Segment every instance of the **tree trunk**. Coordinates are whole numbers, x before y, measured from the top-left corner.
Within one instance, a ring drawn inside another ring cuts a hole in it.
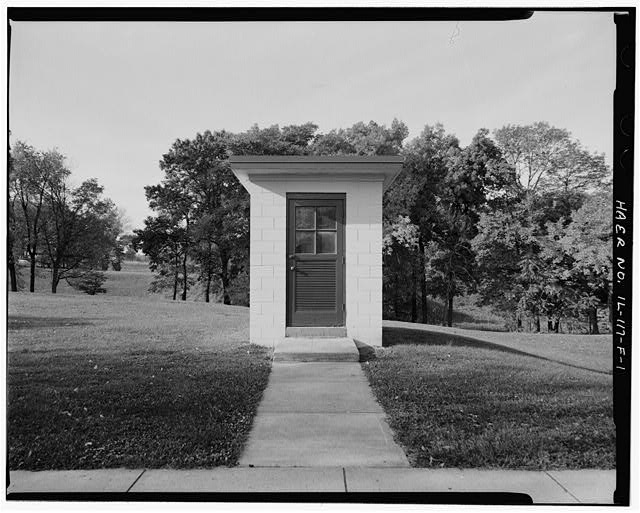
[[[536,316],[535,319],[535,332],[539,334],[541,329],[540,316]]]
[[[555,333],[557,334],[559,333],[560,319],[556,317],[553,328]]]
[[[417,321],[417,291],[416,274],[415,267],[413,270],[411,298],[411,322],[414,323]]]
[[[421,304],[421,322],[425,324],[428,322],[428,304],[427,299],[426,280],[424,260],[424,245],[421,239],[419,242],[420,257],[419,260],[420,270],[419,268],[420,276]]]
[[[174,277],[173,294],[173,298],[171,298],[175,301],[177,297],[178,279],[179,272],[178,269],[178,258],[176,255],[174,262]]]
[[[212,279],[212,273],[209,271],[207,275],[206,287],[205,292],[205,302],[208,303],[210,302],[210,290]]]
[[[399,289],[397,275],[396,276],[395,280],[394,278],[395,285],[393,289],[393,301],[394,315],[396,320],[399,320],[399,295],[398,291]]]
[[[204,302],[207,303],[211,300],[211,282],[213,279],[213,270],[212,272],[211,267],[209,264],[207,271],[207,287],[205,288],[204,295]]]
[[[18,291],[17,280],[17,276],[15,262],[13,255],[10,255],[8,259],[8,268],[10,277],[11,291],[16,292]]]
[[[35,276],[36,260],[36,256],[35,252],[31,253],[32,252],[29,252],[30,256],[30,282],[29,291],[33,293],[35,290]]]
[[[522,318],[519,316],[517,316],[517,331],[521,331],[523,327],[522,324]]]
[[[221,255],[221,271],[220,276],[222,284],[223,290],[223,304],[227,305],[231,305],[231,300],[228,291],[229,284],[228,271],[228,266],[229,260],[223,252]]]
[[[225,272],[222,276],[221,274],[221,279],[223,290],[223,304],[227,305],[231,305],[231,301],[229,293],[228,294],[229,281],[226,273]]]
[[[588,312],[589,320],[589,333],[592,334],[599,334],[598,322],[597,317],[597,308],[595,307],[591,307]]]
[[[181,298],[182,301],[186,301],[187,295],[188,282],[187,277],[188,279],[187,272],[187,252],[185,251],[182,264],[183,280],[183,289],[182,293]]]
[[[551,333],[553,330],[553,320],[550,318],[548,318],[547,323],[547,328],[549,333]]]
[[[448,327],[452,327],[453,314],[453,300],[454,298],[453,293],[450,293],[448,298],[447,313],[447,325]]]
[[[53,263],[52,278],[52,283],[51,290],[53,294],[57,293],[57,288],[59,281],[59,269],[58,264]]]
[[[448,271],[448,278],[445,309],[446,307],[446,324],[449,328],[452,326],[453,312],[454,282],[453,284],[454,276],[453,271]]]

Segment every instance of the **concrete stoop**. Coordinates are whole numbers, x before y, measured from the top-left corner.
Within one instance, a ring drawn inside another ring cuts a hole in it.
[[[359,352],[352,338],[344,337],[339,337],[335,338],[325,337],[286,337],[276,344],[274,351],[274,362],[359,362]]]

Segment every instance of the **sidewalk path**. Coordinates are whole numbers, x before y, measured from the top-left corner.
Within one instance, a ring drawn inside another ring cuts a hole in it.
[[[394,441],[392,432],[386,422],[384,413],[374,397],[359,363],[338,362],[326,363],[287,363],[275,361],[244,452],[240,459],[239,466],[272,467],[344,467],[351,466],[374,467],[400,467],[409,468],[409,464],[403,451]]]
[[[24,493],[52,493],[157,492],[166,493],[311,492],[512,492],[529,494],[535,503],[559,504],[572,503],[595,504],[611,504],[615,485],[615,470],[572,470],[547,472],[467,469],[367,468],[333,467],[316,468],[219,468],[192,470],[140,470],[118,469],[31,472],[27,471],[10,471],[11,484],[8,489],[9,494]]]

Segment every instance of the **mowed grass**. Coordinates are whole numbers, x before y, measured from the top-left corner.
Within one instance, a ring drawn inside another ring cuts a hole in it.
[[[265,348],[248,344],[248,308],[212,304],[150,300],[145,298],[52,294],[11,293],[9,297],[8,342],[8,427],[9,469],[81,469],[114,467],[191,468],[235,464],[247,435],[270,372],[270,354]]]
[[[154,276],[148,267],[148,263],[136,261],[123,261],[121,271],[111,270],[103,271],[107,278],[102,287],[107,291],[100,296],[117,296],[138,297],[152,299],[164,299],[162,294],[151,294],[148,290]],[[45,293],[51,293],[51,270],[47,268],[36,267],[35,292]],[[64,279],[58,284],[57,293],[67,295],[86,295],[85,293],[70,286]],[[27,291],[29,286],[29,266],[23,263],[19,268],[21,290]],[[163,295],[168,295],[171,291]]]
[[[375,394],[388,415],[390,423],[413,466],[434,467],[538,469],[615,468],[615,429],[612,412],[612,377],[604,370],[598,372],[517,352],[506,346],[455,342],[455,337],[438,336],[415,330],[410,337],[409,330],[386,327],[383,333],[384,348],[377,351],[377,358],[362,364]],[[594,363],[577,357],[570,363],[585,367]]]
[[[417,324],[394,321],[384,321],[385,337],[385,345],[404,344],[422,344],[467,346],[502,350],[522,353],[568,365],[607,373],[611,373],[613,364],[613,347],[611,334],[599,335],[587,335],[543,333],[499,332],[443,327],[445,326]]]

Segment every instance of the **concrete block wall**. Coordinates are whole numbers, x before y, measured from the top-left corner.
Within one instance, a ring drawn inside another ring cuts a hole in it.
[[[251,185],[250,258],[250,336],[253,343],[272,346],[285,336],[286,316],[286,194],[295,192],[346,193],[345,229],[346,321],[347,336],[371,345],[382,345],[382,179],[331,182],[302,180],[256,181]]]

